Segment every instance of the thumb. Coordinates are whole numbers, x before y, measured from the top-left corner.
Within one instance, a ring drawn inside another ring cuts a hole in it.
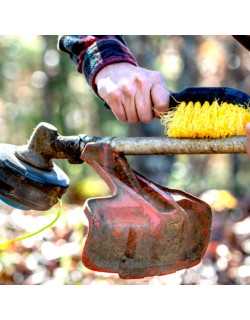
[[[153,85],[151,89],[151,96],[153,109],[157,117],[161,113],[166,113],[168,110],[169,98],[170,94],[166,87],[162,84],[161,83],[157,83]]]

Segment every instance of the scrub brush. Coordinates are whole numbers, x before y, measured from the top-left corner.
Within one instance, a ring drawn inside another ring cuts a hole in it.
[[[224,138],[234,136],[245,136],[245,125],[250,121],[250,95],[233,88],[217,87],[197,87],[195,88],[188,88],[178,93],[172,93],[170,97],[170,111],[160,115],[160,119],[165,129],[165,135],[174,138]]]

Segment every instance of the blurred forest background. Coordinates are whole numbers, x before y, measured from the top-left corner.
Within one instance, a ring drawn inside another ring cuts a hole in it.
[[[109,283],[128,284],[142,283],[149,284],[208,284],[250,284],[250,162],[245,155],[234,155],[186,156],[169,156],[131,157],[130,161],[141,173],[154,180],[170,187],[180,188],[200,196],[213,207],[213,230],[211,240],[207,253],[201,264],[191,269],[178,272],[172,275],[141,280],[127,281],[121,280],[115,275],[91,272],[81,264],[81,253],[87,231],[87,222],[82,211],[82,204],[87,197],[108,194],[107,187],[97,175],[85,165],[71,165],[64,161],[58,163],[70,177],[71,185],[63,200],[64,214],[53,228],[36,237],[22,241],[8,250],[0,252],[0,284],[40,284],[44,283],[87,284]],[[61,134],[67,135],[85,133],[91,135],[125,136],[132,135],[144,136],[163,135],[163,129],[157,119],[147,125],[128,125],[118,122],[108,110],[104,108],[102,101],[96,97],[67,55],[57,51],[57,36],[0,36],[0,142],[18,144],[24,144],[35,126],[41,121],[46,121],[55,125]],[[141,66],[161,71],[170,90],[177,91],[189,86],[231,86],[250,93],[250,53],[230,36],[125,36],[126,40]],[[49,219],[43,215],[31,214],[12,209],[1,203],[0,208],[0,238],[12,238],[23,232],[34,230]]]

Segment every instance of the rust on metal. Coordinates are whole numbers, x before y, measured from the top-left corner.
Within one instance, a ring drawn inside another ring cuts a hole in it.
[[[121,278],[128,279],[133,279],[151,276],[168,274],[184,268],[189,268],[199,263],[205,252],[209,241],[211,222],[211,209],[206,203],[195,197],[182,191],[166,188],[150,181],[130,168],[124,156],[114,151],[108,143],[96,143],[87,143],[82,155],[82,160],[91,165],[105,181],[111,190],[111,196],[90,199],[85,202],[84,210],[89,222],[89,230],[82,256],[83,263],[90,269],[103,272],[118,273]]]

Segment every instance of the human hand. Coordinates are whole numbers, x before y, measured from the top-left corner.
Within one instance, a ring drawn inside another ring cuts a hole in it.
[[[149,70],[127,63],[114,63],[103,68],[97,75],[95,81],[98,93],[103,100],[108,104],[116,118],[121,121],[132,123],[141,122],[150,122],[154,117],[154,113],[156,114],[163,112],[167,112],[169,100],[169,92],[162,76],[159,72]]]

